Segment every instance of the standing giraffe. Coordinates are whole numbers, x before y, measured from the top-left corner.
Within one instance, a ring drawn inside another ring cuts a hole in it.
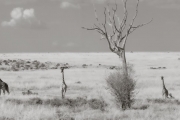
[[[174,98],[171,93],[169,93],[165,86],[164,79],[164,77],[162,75],[161,78],[163,87],[162,92],[162,96],[165,98],[169,98],[170,97],[170,98]],[[168,96],[169,96],[169,97],[168,97]]]
[[[69,68],[65,66],[63,67],[61,67],[62,79],[62,91],[61,89],[62,94],[62,98],[65,98],[65,94],[67,90],[67,86],[64,79],[64,69],[65,69]]]
[[[161,78],[163,87],[162,91],[162,95],[164,98],[168,98],[168,91],[165,86],[164,79],[164,77],[162,75]]]

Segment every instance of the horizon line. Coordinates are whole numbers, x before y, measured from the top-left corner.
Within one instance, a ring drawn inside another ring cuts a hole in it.
[[[48,53],[46,54],[50,53],[48,54],[53,53],[114,53],[112,52],[0,52],[0,54],[32,54],[39,53],[37,54],[42,53]],[[128,51],[125,53],[176,53],[180,52],[180,51]]]

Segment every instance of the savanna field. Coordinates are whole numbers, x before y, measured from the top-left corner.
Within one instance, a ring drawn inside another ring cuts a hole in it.
[[[132,53],[126,53],[127,62],[133,65],[135,73],[133,77],[137,81],[136,90],[135,102],[131,108],[124,111],[117,107],[113,96],[112,96],[107,88],[106,79],[110,73],[117,71],[112,67],[117,67],[121,65],[121,62],[117,55],[110,53],[42,53],[0,54],[0,60],[15,60],[38,61],[43,63],[47,63],[50,67],[39,69],[32,69],[34,68],[27,69],[21,68],[23,69],[13,70],[15,69],[2,62],[0,66],[0,78],[9,85],[10,90],[10,94],[3,95],[1,90],[0,105],[0,120],[178,120],[180,117],[180,53],[172,52],[166,52],[162,53],[158,52],[134,52]],[[64,70],[65,78],[68,88],[65,101],[61,99],[61,91],[62,75],[60,70],[57,66],[58,62],[60,64],[69,64],[70,68]],[[161,76],[164,76],[165,83],[166,87],[175,98],[176,99],[162,99],[162,85]],[[32,90],[31,91],[38,94],[35,95],[24,95],[21,93],[28,90]]]

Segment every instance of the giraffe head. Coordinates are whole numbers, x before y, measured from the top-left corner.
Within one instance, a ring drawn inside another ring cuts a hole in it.
[[[165,79],[163,78],[165,77],[161,76],[161,80]]]
[[[64,71],[64,69],[68,69],[68,67],[66,66],[62,66],[61,68],[60,66],[61,72],[62,74]]]
[[[61,73],[63,73],[64,69],[65,68],[61,67]]]

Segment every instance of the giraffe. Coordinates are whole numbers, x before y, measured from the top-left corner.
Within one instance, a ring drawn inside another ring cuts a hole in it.
[[[62,79],[62,91],[61,89],[62,94],[62,98],[65,98],[65,94],[67,90],[67,86],[68,87],[65,82],[64,77],[64,69],[67,69],[69,67],[64,66],[62,68],[61,66]]]
[[[161,78],[163,87],[162,91],[162,95],[165,99],[168,98],[174,98],[171,93],[169,93],[165,86],[164,79],[164,77],[162,75]]]
[[[9,95],[9,89],[8,84],[4,82],[0,79],[0,96],[1,94],[1,90],[2,88],[4,95],[5,93],[6,90]]]

